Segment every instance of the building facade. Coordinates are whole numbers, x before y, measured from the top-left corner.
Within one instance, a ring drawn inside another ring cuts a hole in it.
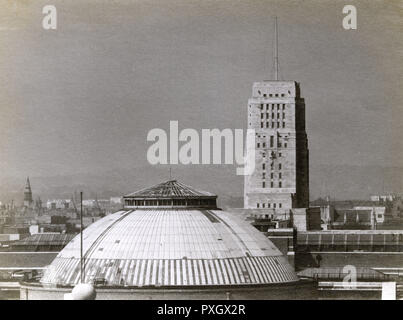
[[[300,85],[294,81],[275,81],[254,82],[251,98],[248,102],[248,129],[255,129],[255,145],[247,145],[247,153],[255,149],[255,169],[253,173],[245,176],[244,191],[244,208],[278,209],[309,208],[309,159],[308,142],[305,127],[305,102],[300,93]]]

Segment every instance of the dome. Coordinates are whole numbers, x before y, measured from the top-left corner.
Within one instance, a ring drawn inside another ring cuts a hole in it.
[[[230,213],[216,208],[215,195],[199,191],[172,180],[126,196],[124,209],[101,219],[87,227],[83,232],[84,272],[84,282],[100,282],[109,286],[150,287],[234,286],[291,283],[299,280],[288,261],[270,240],[248,223]],[[80,282],[80,235],[78,235],[59,253],[45,273],[40,282],[45,284],[74,286]]]

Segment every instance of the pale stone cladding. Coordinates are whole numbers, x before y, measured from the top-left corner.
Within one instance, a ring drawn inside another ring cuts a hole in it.
[[[305,129],[305,101],[300,95],[300,88],[298,83],[294,81],[269,81],[257,82],[253,84],[252,96],[248,101],[248,129],[255,129],[255,145],[247,145],[247,153],[251,152],[251,148],[255,148],[255,169],[253,173],[245,176],[244,191],[244,208],[276,209],[309,208],[309,156],[307,136]]]

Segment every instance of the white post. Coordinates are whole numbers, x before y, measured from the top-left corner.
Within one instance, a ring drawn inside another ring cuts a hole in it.
[[[396,282],[382,282],[382,300],[396,300]]]

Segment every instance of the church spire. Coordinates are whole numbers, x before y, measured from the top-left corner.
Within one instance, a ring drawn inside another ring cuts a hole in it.
[[[31,189],[29,177],[27,177],[26,185],[24,191],[24,205],[26,206],[30,206],[32,204],[33,200],[32,195],[32,191]]]

